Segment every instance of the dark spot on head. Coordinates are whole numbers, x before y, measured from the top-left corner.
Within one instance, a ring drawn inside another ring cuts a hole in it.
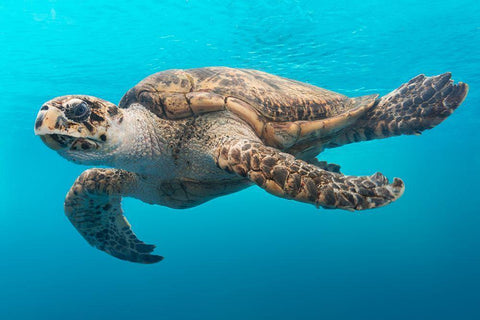
[[[112,206],[110,203],[108,203],[104,206],[103,207],[104,212],[105,211],[109,210]]]
[[[46,105],[42,106],[40,110],[41,110],[45,111],[49,109],[50,108]]]
[[[56,121],[55,124],[55,129],[57,129],[64,125],[65,124],[67,120],[62,116],[59,116]]]
[[[83,123],[87,129],[91,132],[93,131],[93,127],[89,122],[85,122]]]
[[[90,116],[90,118],[91,120],[101,122],[105,120],[105,119],[94,112],[92,112]]]
[[[98,109],[102,107],[102,104],[98,101],[88,101],[91,103],[89,103],[92,109]]]
[[[40,114],[37,119],[35,123],[35,128],[37,129],[42,125],[44,117],[44,114]]]
[[[104,134],[103,133],[100,137],[100,138],[102,141],[106,141],[106,135]]]
[[[111,107],[108,107],[107,111],[110,116],[114,116],[118,114],[118,111],[116,107],[109,106]]]

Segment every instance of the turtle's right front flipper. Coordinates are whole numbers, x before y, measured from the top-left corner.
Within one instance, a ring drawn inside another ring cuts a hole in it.
[[[120,259],[142,263],[154,263],[160,261],[163,257],[150,254],[156,246],[146,244],[138,239],[131,229],[130,225],[122,213],[121,204],[121,197],[134,194],[138,189],[138,176],[125,170],[113,169],[90,169],[83,172],[75,182],[68,193],[65,200],[65,212],[70,221],[84,238],[92,245],[105,252]]]
[[[219,147],[216,160],[219,167],[225,170],[247,178],[270,193],[285,198],[310,203],[327,208],[337,208],[349,210],[363,210],[383,206],[399,198],[404,190],[404,183],[396,177],[391,185],[387,178],[379,173],[369,176],[349,176],[324,170],[300,160],[289,154],[283,153],[277,149],[252,141],[242,139],[226,141]]]
[[[423,131],[434,127],[450,116],[463,101],[468,93],[468,85],[461,82],[455,84],[451,78],[451,73],[445,73],[437,76],[427,77],[423,75],[417,76],[390,93],[378,99],[375,105],[371,108],[351,126],[347,128],[328,143],[325,147],[330,148],[354,142],[384,138],[393,136],[419,134]]]

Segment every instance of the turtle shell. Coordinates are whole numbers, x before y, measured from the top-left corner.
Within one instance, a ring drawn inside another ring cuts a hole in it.
[[[184,70],[168,70],[151,75],[140,82],[126,93],[119,103],[119,108],[126,108],[135,103],[140,103],[158,116],[165,119],[180,119],[208,112],[227,110],[235,113],[252,126],[259,136],[269,145],[285,149],[300,141],[314,139],[319,136],[331,134],[350,124],[365,112],[375,101],[376,95],[351,99],[344,95],[311,85],[255,70],[220,67],[209,67]]]

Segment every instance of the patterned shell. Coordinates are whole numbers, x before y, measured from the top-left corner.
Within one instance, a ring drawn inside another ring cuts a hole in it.
[[[201,95],[203,101],[213,104],[213,100],[217,101],[218,108],[208,107],[201,109],[200,113],[220,110],[228,98],[238,99],[252,107],[268,121],[281,122],[323,119],[338,115],[353,107],[352,99],[340,94],[307,84],[273,75],[259,71],[246,69],[235,69],[224,67],[210,67],[197,69],[181,70],[168,70],[151,75],[129,90],[121,100],[119,107],[126,108],[133,103],[140,103],[162,118],[171,119],[183,118],[194,115],[195,111],[188,110],[196,93]]]

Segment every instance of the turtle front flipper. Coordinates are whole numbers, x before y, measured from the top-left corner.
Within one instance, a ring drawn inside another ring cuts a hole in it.
[[[122,213],[121,204],[121,197],[134,194],[137,188],[138,180],[137,175],[124,170],[112,169],[90,169],[83,172],[77,179],[66,196],[65,203],[65,213],[73,225],[90,244],[120,259],[142,263],[154,263],[163,259],[163,257],[150,254],[156,246],[146,244],[138,239],[131,229],[130,225]]]
[[[423,131],[434,127],[451,115],[464,100],[468,92],[468,85],[461,82],[455,84],[451,78],[451,73],[445,73],[437,76],[427,77],[423,75],[419,75],[390,93],[380,98],[373,107],[369,110],[351,126],[329,141],[326,147],[331,148],[354,142],[391,137],[391,136],[419,134]]]
[[[217,151],[217,164],[220,168],[247,178],[270,193],[285,198],[310,203],[327,208],[337,208],[349,210],[363,210],[383,206],[397,199],[403,194],[404,186],[403,181],[397,178],[390,184],[387,178],[379,173],[369,176],[349,176],[324,170],[300,160],[289,154],[283,153],[276,149],[257,142],[242,139],[240,140],[230,140],[223,143]]]

